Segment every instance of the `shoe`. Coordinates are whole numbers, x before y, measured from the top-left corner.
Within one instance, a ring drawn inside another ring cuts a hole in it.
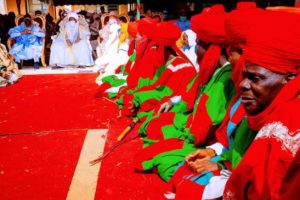
[[[21,63],[17,62],[18,68],[18,69],[22,69],[23,68],[22,61]]]
[[[64,67],[56,65],[57,66],[52,66],[51,69],[63,69]]]
[[[39,69],[40,68],[39,63],[40,62],[34,62],[34,69]]]

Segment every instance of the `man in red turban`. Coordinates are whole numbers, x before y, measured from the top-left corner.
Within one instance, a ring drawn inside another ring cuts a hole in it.
[[[139,109],[138,117],[140,118],[149,114],[149,111],[153,110],[161,101],[162,99],[167,98],[171,96],[178,95],[183,95],[186,91],[187,86],[188,84],[196,74],[196,70],[194,66],[188,61],[186,57],[176,46],[176,42],[180,37],[181,31],[178,27],[167,22],[161,22],[155,26],[155,27],[152,31],[150,38],[158,47],[164,47],[165,69],[157,76],[157,80],[153,80],[152,84],[141,88],[133,94],[133,103],[137,110]]]
[[[300,110],[300,100],[299,102],[300,86],[299,66],[300,60],[300,15],[295,13],[291,13],[289,8],[289,12],[279,11],[269,11],[264,18],[260,19],[255,27],[249,34],[247,43],[245,49],[245,55],[246,65],[243,72],[243,80],[240,85],[240,92],[245,110],[249,116],[248,120],[250,128],[259,132],[236,169],[233,172],[227,183],[224,193],[224,199],[285,199],[284,195],[295,197],[299,196],[299,190],[295,190],[295,185],[299,180],[299,157],[300,137],[299,130],[300,126],[298,117],[296,115]]]
[[[138,44],[136,48],[136,57],[135,62],[131,68],[130,72],[127,78],[127,85],[126,89],[123,89],[117,103],[122,112],[122,115],[127,116],[132,115],[132,102],[133,98],[132,94],[137,90],[143,86],[149,85],[153,79],[155,75],[155,73],[160,67],[164,65],[164,48],[155,44],[155,42],[150,39],[152,36],[154,28],[156,24],[152,19],[148,18],[144,18],[138,22],[138,32],[137,36]]]

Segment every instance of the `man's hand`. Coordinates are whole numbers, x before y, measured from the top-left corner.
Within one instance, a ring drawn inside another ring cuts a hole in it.
[[[185,160],[188,165],[190,164],[188,163],[195,162],[197,160],[209,160],[210,158],[215,156],[216,154],[214,150],[212,149],[208,148],[206,149],[199,149],[196,151],[192,153],[185,157]]]
[[[32,30],[26,29],[22,31],[21,34],[32,34],[34,32],[30,31]]]
[[[67,46],[70,47],[72,46],[72,42],[71,44],[70,40],[66,40]]]
[[[172,106],[172,103],[169,99],[168,101],[162,104],[159,109],[157,113],[160,114],[163,112],[168,112],[169,110]]]
[[[27,29],[26,29],[22,31],[21,34],[27,34]]]
[[[34,32],[28,29],[25,30],[27,30],[27,34],[32,34]]]
[[[78,37],[75,42],[75,43],[79,43],[77,42],[81,41],[81,39],[82,38]]]
[[[220,168],[217,163],[213,162],[209,160],[197,160],[193,162],[192,162],[188,165],[193,171],[200,174],[204,172],[205,171],[214,171],[220,169]]]

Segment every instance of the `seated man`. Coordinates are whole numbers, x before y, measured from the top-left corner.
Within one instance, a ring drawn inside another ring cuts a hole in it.
[[[96,59],[95,64],[95,68],[100,72],[100,76],[98,77],[104,77],[110,75],[115,74],[115,70],[121,65],[126,64],[128,60],[128,52],[129,44],[127,29],[128,24],[124,23],[121,24],[121,30],[119,25],[115,24],[111,25],[110,28],[110,32],[109,37],[107,42],[107,46],[104,52],[101,56]],[[122,39],[124,41],[121,41],[121,37]]]
[[[42,40],[45,36],[45,34],[43,30],[39,27],[33,24],[32,20],[30,15],[25,15],[24,17],[24,21],[21,25],[16,27],[9,30],[9,33],[10,37],[15,39],[16,41],[9,53],[13,55],[20,68],[22,67],[21,62],[21,60],[27,60],[34,59],[34,68],[37,69],[39,68],[39,59],[41,55],[42,49]]]
[[[255,130],[259,131],[256,137],[239,164],[230,177],[225,188],[224,195],[224,199],[291,199],[299,197],[299,189],[295,191],[295,184],[299,176],[299,146],[300,148],[299,119],[296,114],[300,111],[299,93],[300,89],[299,62],[300,30],[298,27],[300,16],[296,8],[294,13],[287,13],[280,11],[269,13],[267,17],[259,20],[256,29],[249,35],[248,44],[245,49],[246,65],[243,72],[244,78],[241,84],[241,91],[242,101],[246,110],[249,114],[249,123]],[[284,195],[293,196],[290,198]]]
[[[125,45],[120,41],[125,39],[126,42],[129,33],[130,37],[130,49],[127,50],[129,51],[119,51],[119,55],[124,55],[121,58],[126,56],[128,61],[127,61],[126,65],[122,65],[118,67],[118,68],[114,70],[114,74],[105,76],[107,70],[103,75],[100,70],[100,75],[97,77],[96,82],[100,87],[99,88],[96,96],[99,97],[106,93],[110,99],[116,97],[121,87],[126,86],[126,80],[131,68],[135,61],[136,52],[135,51],[135,45],[137,44],[136,40],[137,28],[137,23],[130,22],[128,25],[128,29],[126,34],[123,32],[126,31],[121,29],[121,33],[119,45],[121,47]],[[120,64],[122,63],[120,58],[115,60]],[[113,64],[113,62],[110,62],[109,65]],[[125,56],[124,53],[128,53]],[[118,54],[115,55],[118,56]]]
[[[191,28],[190,25],[191,27],[190,23],[190,20],[188,20],[187,15],[187,11],[188,13],[187,7],[181,7],[178,11],[179,18],[174,24],[178,26],[179,26],[182,31],[185,31]]]
[[[102,28],[99,32],[100,41],[98,46],[97,49],[97,57],[99,58],[108,53],[112,47],[110,46],[114,46],[113,43],[115,43],[116,38],[117,37],[113,35],[116,35],[115,30],[121,29],[120,28],[120,20],[118,19],[118,15],[117,11],[111,11],[109,14],[108,20],[106,24]]]
[[[84,18],[80,18],[75,12],[69,12],[67,16],[60,24],[60,32],[57,38],[53,42],[51,47],[50,62],[50,66],[64,67],[71,66],[89,66],[93,65],[92,50],[89,40],[90,34],[88,25]]]
[[[0,87],[3,87],[9,84],[12,84],[22,77],[22,75],[18,68],[17,64],[13,61],[12,57],[9,57],[8,53],[5,46],[2,44],[0,44]]]

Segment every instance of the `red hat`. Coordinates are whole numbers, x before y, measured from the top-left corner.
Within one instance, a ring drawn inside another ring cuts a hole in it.
[[[152,32],[151,36],[148,37],[153,40],[153,42],[160,46],[169,46],[180,56],[189,62],[192,63],[186,55],[176,46],[176,42],[180,37],[182,32],[180,28],[177,26],[168,22],[161,22],[157,24],[156,25]]]
[[[196,15],[191,18],[191,29],[195,32],[197,33],[197,37],[202,40],[209,43],[216,44],[222,44],[226,43],[226,38],[225,34],[224,21],[227,14],[226,13],[224,9],[224,5],[218,4],[208,8],[204,9],[200,14]]]
[[[182,30],[181,32],[181,30],[178,26],[171,24],[167,22],[161,22],[157,24],[156,24],[155,28],[152,31],[153,33],[150,38],[151,39],[159,45],[164,46],[170,46],[174,45],[179,38],[180,38]]]
[[[147,35],[145,36],[150,37],[152,35],[154,27],[155,27],[156,22],[151,19],[152,18],[146,17],[138,21],[138,30],[139,34],[143,36],[143,35]]]
[[[128,32],[132,37],[136,37],[138,30],[138,23],[136,22],[129,22],[128,27]]]
[[[257,24],[249,34],[245,51],[245,58],[247,62],[259,65],[264,67],[272,71],[285,74],[288,73],[298,73],[300,64],[300,13],[283,12],[267,11],[263,18],[258,21],[257,20]]]
[[[261,16],[264,12],[264,10],[256,7],[256,3],[254,2],[239,2],[237,5],[237,9],[230,12],[227,16],[225,20],[225,27],[226,37],[229,43],[239,45],[244,45],[246,42],[247,35],[253,25],[259,20],[259,16]]]
[[[225,20],[225,27],[226,37],[228,41],[231,45],[235,45],[243,49],[246,42],[248,32],[251,31],[251,27],[253,27],[255,23],[264,12],[264,10],[256,7],[256,2],[239,2],[237,5],[237,9],[230,12],[227,16]],[[231,77],[233,81],[237,91],[239,91],[239,86],[242,79],[242,73],[245,63],[244,57],[242,54],[239,60],[233,67]]]

